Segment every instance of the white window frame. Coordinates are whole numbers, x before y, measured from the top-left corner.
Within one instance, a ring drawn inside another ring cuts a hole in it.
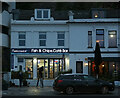
[[[64,45],[62,47],[65,46],[65,32],[57,32],[57,37],[58,43],[57,42],[58,45],[57,46],[61,47],[61,46],[58,44],[61,39],[62,40],[64,41]],[[58,34],[64,34],[64,38],[58,38]]]
[[[46,46],[46,42],[47,36],[47,32],[39,32],[39,37],[40,35],[41,34],[45,34],[46,36],[46,38],[42,38],[42,39],[39,38],[39,46]],[[41,40],[45,40],[45,45],[40,45],[40,41],[43,41]]]
[[[19,44],[18,42],[19,46],[21,46],[20,43],[20,41],[25,41],[25,45],[21,45],[24,46],[26,46],[26,32],[18,32],[18,36]],[[24,34],[25,36],[25,38],[19,38],[20,33],[21,34]]]
[[[35,9],[35,19],[50,19],[50,9]],[[38,18],[37,15],[37,11],[41,11],[42,13],[42,18]],[[48,11],[48,18],[44,18],[43,15],[44,17],[43,13],[44,11]]]

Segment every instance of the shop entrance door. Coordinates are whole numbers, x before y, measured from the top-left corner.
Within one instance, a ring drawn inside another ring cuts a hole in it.
[[[64,69],[63,62],[62,64],[62,59],[38,59],[38,67],[36,68],[39,68],[43,66],[44,67],[43,72],[43,76],[44,78],[48,78],[52,79],[56,77],[57,76],[59,71],[63,71]],[[39,72],[38,70],[37,73]]]
[[[83,73],[83,61],[76,61],[76,73]]]
[[[25,61],[26,64],[25,69],[28,73],[28,78],[33,78],[33,60],[31,59],[26,59],[26,63]]]

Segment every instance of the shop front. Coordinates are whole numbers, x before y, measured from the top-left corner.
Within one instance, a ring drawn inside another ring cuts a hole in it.
[[[63,63],[63,58],[47,58],[49,59],[43,58],[38,58],[37,61],[37,69],[43,66],[44,67],[43,72],[43,77],[46,78],[50,78],[50,79],[54,78],[58,75],[59,71],[61,71],[65,70],[65,65]],[[29,74],[29,78],[33,78],[33,63],[35,63],[35,58],[34,60],[32,59],[25,59],[25,72],[26,70]],[[36,73],[37,73],[37,77],[38,75],[38,69]]]
[[[120,58],[118,57],[103,57],[102,60],[102,62],[99,66],[99,75],[102,76],[109,76],[114,77],[112,76],[116,75],[120,73]],[[96,74],[95,67],[94,58],[90,57],[92,58],[89,58],[89,64],[88,62],[89,69],[88,67],[89,71],[90,76],[91,75],[95,75]]]
[[[18,71],[20,70],[20,66],[23,68],[21,68],[23,72],[27,72],[29,75],[28,74],[28,79],[36,79],[38,76],[38,68],[42,67],[42,65],[44,69],[43,70],[43,75],[44,79],[52,79],[56,77],[60,71],[62,71],[66,70],[66,66],[69,66],[68,60],[69,56],[68,52],[67,50],[69,49],[63,49],[67,51],[67,52],[62,52],[54,53],[56,52],[52,53],[54,52],[48,53],[37,53],[39,52],[33,53],[28,52],[27,53],[28,49],[24,50],[26,49],[14,49],[14,52],[12,49],[12,54],[11,69],[13,71]],[[52,50],[51,48],[50,50]],[[67,62],[66,60],[67,58]],[[23,53],[24,52],[26,53]]]

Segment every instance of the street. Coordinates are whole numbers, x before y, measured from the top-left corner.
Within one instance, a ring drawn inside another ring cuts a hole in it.
[[[2,91],[2,96],[68,96],[68,95],[58,92],[54,91],[52,87],[46,87],[42,88],[38,87],[20,87],[22,88],[18,87],[9,87],[11,88],[7,88],[9,89],[7,90]],[[120,87],[118,88],[117,86],[113,92],[109,92],[109,94],[103,94],[89,93],[76,93],[69,96],[118,96],[120,91]]]

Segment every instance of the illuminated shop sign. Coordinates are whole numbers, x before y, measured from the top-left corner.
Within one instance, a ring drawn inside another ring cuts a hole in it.
[[[69,53],[69,49],[67,48],[24,48],[20,49],[16,48],[12,48],[14,49],[11,49],[11,53]]]

